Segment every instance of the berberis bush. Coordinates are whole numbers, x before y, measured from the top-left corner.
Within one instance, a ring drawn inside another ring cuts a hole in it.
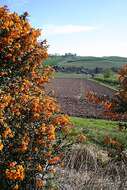
[[[27,12],[20,16],[16,13],[12,13],[5,7],[0,7],[0,190],[15,190],[19,189],[23,190],[30,189],[30,186],[35,189],[41,189],[45,186],[48,187],[50,175],[55,172],[54,166],[59,163],[62,155],[62,143],[68,131],[69,122],[68,117],[60,114],[59,107],[56,102],[56,100],[46,94],[44,85],[50,78],[52,71],[51,67],[46,67],[42,64],[43,60],[47,58],[47,45],[46,41],[40,42],[38,41],[41,31],[32,27],[29,23],[27,18],[28,14]]]

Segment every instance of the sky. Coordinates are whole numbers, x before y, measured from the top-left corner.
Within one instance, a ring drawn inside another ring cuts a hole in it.
[[[10,10],[17,12],[21,14],[26,11],[30,13],[28,18],[33,27],[42,29],[41,39],[47,39],[49,46],[49,53],[53,54],[55,53],[62,54],[70,52],[71,53],[76,53],[77,55],[88,56],[122,56],[127,57],[127,0],[0,0],[0,5],[7,5]]]

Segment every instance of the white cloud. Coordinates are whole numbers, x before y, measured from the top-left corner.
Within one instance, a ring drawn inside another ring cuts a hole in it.
[[[92,26],[78,25],[46,25],[43,29],[43,30],[45,33],[45,34],[49,35],[68,34],[77,33],[81,33],[82,31],[82,33],[91,31],[96,30],[96,28]]]
[[[88,56],[120,56],[127,57],[127,53],[126,48],[127,50],[127,44],[126,42],[112,41],[110,42],[105,40],[91,39],[85,39],[81,38],[76,41],[76,44],[75,41],[70,40],[69,43],[64,38],[64,41],[56,41],[52,40],[49,44],[50,44],[49,51],[49,53],[53,54],[57,53],[60,54],[64,54],[69,52],[79,54],[77,55]]]

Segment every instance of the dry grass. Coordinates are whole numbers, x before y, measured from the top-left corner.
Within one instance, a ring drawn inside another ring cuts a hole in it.
[[[123,159],[123,160],[120,161],[109,158],[106,151],[99,150],[96,146],[86,145],[82,145],[84,146],[73,146],[73,148],[68,152],[67,152],[64,160],[65,164],[65,169],[63,170],[59,170],[59,176],[58,180],[59,184],[59,189],[62,190],[127,190],[127,161]]]

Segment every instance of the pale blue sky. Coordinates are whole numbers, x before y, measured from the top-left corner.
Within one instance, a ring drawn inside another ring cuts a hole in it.
[[[46,38],[50,46],[49,53],[58,53],[63,54],[66,52],[70,52],[85,56],[89,55],[94,56],[107,56],[111,55],[122,56],[127,56],[127,0],[0,0],[0,5],[7,5],[13,11],[20,13],[28,11],[30,15],[29,19],[33,26],[43,29],[42,38]]]

